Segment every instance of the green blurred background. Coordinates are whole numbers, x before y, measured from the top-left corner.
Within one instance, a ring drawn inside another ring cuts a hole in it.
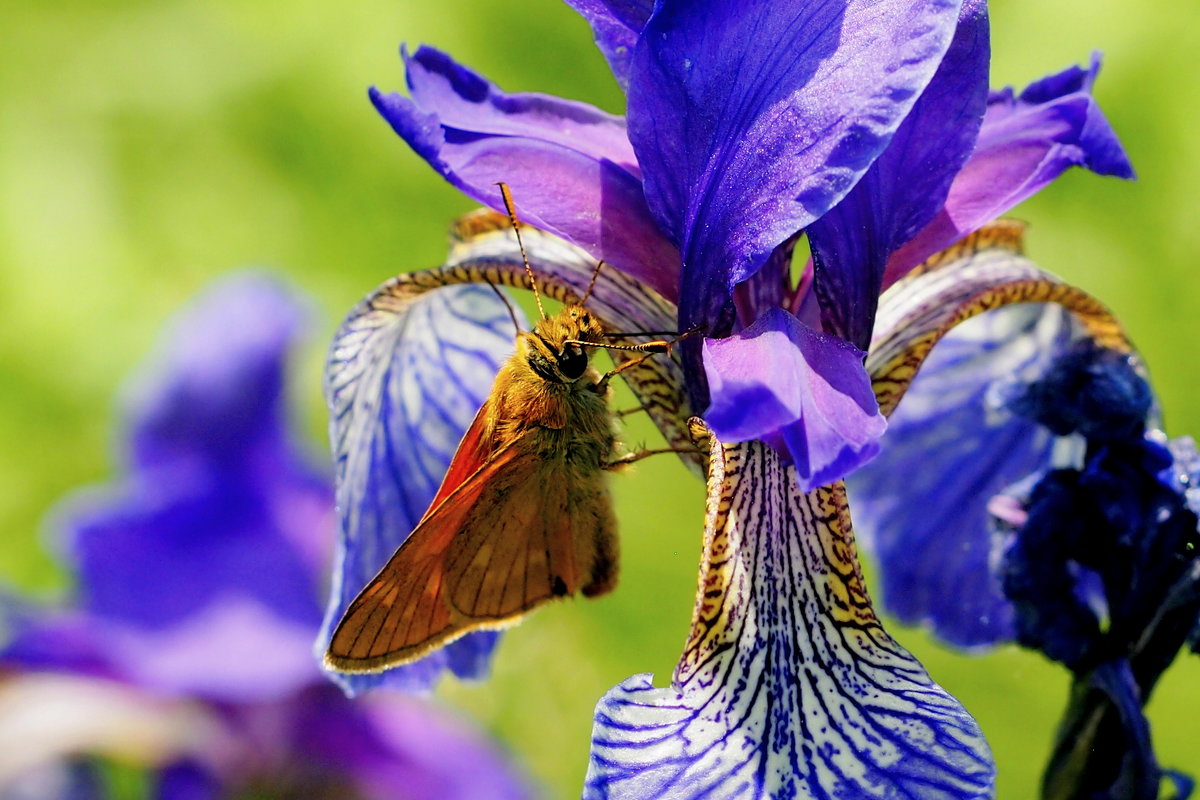
[[[472,207],[405,148],[368,105],[365,87],[401,88],[398,43],[435,43],[510,90],[541,90],[622,111],[622,99],[582,20],[556,0],[318,3],[311,0],[83,0],[8,4],[0,74],[0,528],[0,577],[26,591],[50,594],[66,585],[44,527],[44,512],[64,493],[112,474],[115,438],[111,410],[122,379],[150,348],[162,322],[210,279],[245,264],[280,269],[315,297],[322,315],[296,372],[297,419],[323,456],[325,423],[318,382],[323,349],[336,322],[365,292],[396,272],[439,264],[449,220]],[[1196,218],[1200,163],[1197,8],[1190,2],[1168,0],[1142,12],[1116,0],[995,0],[993,85],[1025,83],[1103,49],[1107,61],[1096,91],[1141,176],[1132,184],[1074,172],[1015,213],[1032,223],[1027,246],[1035,260],[1106,300],[1122,317],[1152,368],[1171,434],[1200,433],[1198,377],[1200,224]],[[632,673],[651,671],[667,682],[690,618],[700,545],[702,486],[670,459],[653,459],[614,481],[622,527],[623,585],[610,598],[549,607],[507,636],[486,684],[445,683],[437,692],[499,735],[554,797],[577,796],[585,769],[592,708],[602,693]],[[980,720],[998,757],[1001,798],[1032,798],[1067,684],[1065,671],[1011,647],[978,659],[941,650],[919,630],[891,629]],[[1200,771],[1200,659],[1191,656],[1168,673],[1150,707],[1163,764]]]

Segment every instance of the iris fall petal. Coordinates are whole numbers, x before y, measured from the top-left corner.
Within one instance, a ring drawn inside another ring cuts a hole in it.
[[[1054,451],[1050,434],[1007,409],[1008,393],[1023,380],[1037,377],[1075,337],[1087,336],[1114,350],[1129,351],[1123,332],[1104,306],[1042,271],[1019,254],[1020,225],[1005,222],[981,230],[885,293],[868,366],[882,410],[892,420],[879,457],[849,480],[864,540],[880,560],[885,608],[908,622],[928,622],[945,640],[964,646],[990,643],[1012,637],[1012,611],[992,573],[988,501],[1003,490],[1050,467]],[[953,605],[943,602],[948,592],[959,599]]]
[[[333,585],[318,650],[323,653],[335,625],[362,586],[366,585],[407,537],[433,499],[461,439],[485,399],[501,363],[512,352],[514,331],[505,304],[490,289],[479,286],[446,287],[429,290],[395,279],[383,285],[351,312],[335,336],[327,367],[326,396],[330,409],[340,527]],[[380,675],[333,675],[349,692],[369,688],[383,681],[412,688],[429,687],[447,667],[461,676],[481,676],[498,633],[473,633],[418,662]]]
[[[934,683],[917,661],[887,635],[872,612],[857,565],[843,490],[840,484],[803,495],[774,450],[758,442],[722,446],[714,440],[710,463],[709,496],[701,585],[690,638],[669,688],[653,688],[649,675],[634,676],[609,692],[598,704],[585,798],[802,798],[826,800],[868,797],[990,798],[995,766],[978,726],[962,706]]]
[[[331,499],[327,479],[307,463],[288,435],[284,391],[285,359],[307,311],[295,294],[266,275],[246,274],[217,283],[174,320],[157,354],[133,381],[124,410],[131,436],[129,474],[118,482],[76,493],[57,510],[51,527],[64,533],[64,551],[78,575],[76,608],[60,615],[21,615],[10,658],[42,658],[42,665],[111,675],[169,692],[229,700],[275,698],[312,678],[312,666],[304,664],[305,644],[321,615],[312,587],[327,555]],[[54,632],[61,634],[57,656],[44,646]],[[269,641],[271,657],[254,656]]]

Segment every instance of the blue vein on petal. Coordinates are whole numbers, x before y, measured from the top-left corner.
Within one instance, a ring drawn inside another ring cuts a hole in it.
[[[352,311],[335,337],[327,380],[338,478],[339,542],[331,598],[317,650],[323,652],[331,631],[353,596],[369,581],[411,531],[431,501],[465,431],[488,394],[498,367],[512,352],[515,331],[504,305],[489,288],[471,285],[447,287],[395,297],[388,293],[391,281]],[[348,692],[360,692],[381,684],[411,689],[429,689],[447,668],[462,677],[482,677],[499,634],[485,632],[468,635],[419,661],[378,675],[331,675]],[[389,302],[371,304],[378,296]]]
[[[654,689],[648,675],[634,676],[607,694],[598,705],[585,798],[800,798],[827,800],[880,796],[935,798],[990,797],[994,772],[990,754],[975,721],[925,674],[922,666],[887,636],[872,613],[850,558],[852,544],[837,533],[836,510],[844,500],[831,493],[801,495],[773,452],[757,443],[738,446],[729,462],[717,465],[716,486],[728,476],[735,484],[706,553],[707,577],[702,606],[671,688]]]

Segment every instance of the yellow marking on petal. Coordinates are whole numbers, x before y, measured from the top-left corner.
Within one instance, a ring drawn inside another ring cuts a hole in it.
[[[1004,220],[984,228],[926,262],[888,290],[881,299],[875,336],[866,363],[882,414],[891,415],[930,351],[952,328],[966,320],[992,310],[1017,303],[1050,303],[1060,305],[1073,314],[1090,337],[1102,346],[1124,352],[1133,351],[1127,335],[1111,312],[1095,298],[1043,271],[1021,255],[1022,224]]]

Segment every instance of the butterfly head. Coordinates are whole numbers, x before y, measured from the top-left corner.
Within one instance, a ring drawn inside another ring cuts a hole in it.
[[[533,371],[546,380],[562,383],[574,382],[584,376],[589,366],[589,351],[581,342],[600,344],[603,340],[603,332],[598,320],[580,305],[567,305],[557,314],[543,319],[536,324],[532,333],[523,335],[521,351]]]

